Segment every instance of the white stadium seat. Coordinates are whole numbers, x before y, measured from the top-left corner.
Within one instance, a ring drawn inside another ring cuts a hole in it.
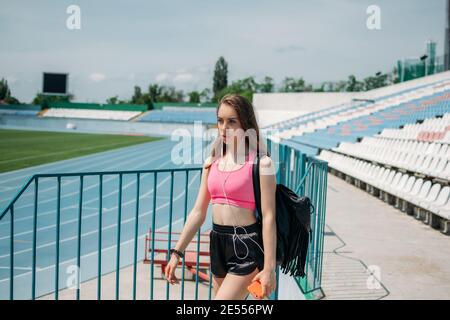
[[[447,187],[442,188],[436,200],[432,203],[426,204],[426,209],[434,213],[438,214],[439,210],[443,208],[450,200],[450,186],[445,186]]]
[[[143,113],[139,111],[129,111],[107,110],[85,109],[59,108],[49,108],[43,115],[43,117],[75,118],[92,119],[117,120],[127,121]]]
[[[439,208],[437,214],[442,217],[446,219],[450,219],[450,199],[443,207]]]
[[[441,191],[441,184],[437,183],[435,183],[430,190],[428,194],[424,200],[416,202],[413,203],[415,203],[419,206],[423,208],[426,208],[433,203],[434,203],[438,196],[440,191]]]

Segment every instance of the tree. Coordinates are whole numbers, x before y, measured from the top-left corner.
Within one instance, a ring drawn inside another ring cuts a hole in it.
[[[227,87],[228,83],[227,79],[228,69],[228,65],[224,58],[221,56],[218,60],[215,65],[215,68],[213,80],[213,88],[214,100],[217,101],[218,99],[219,92],[220,92]]]
[[[307,92],[313,92],[314,90],[313,91],[313,86],[310,84],[306,84],[308,85],[305,85],[304,91]]]
[[[295,79],[291,77],[286,77],[283,81],[281,89],[281,92],[304,92],[305,90],[305,82],[303,78]]]
[[[203,102],[210,102],[212,100],[211,93],[211,89],[207,88],[206,88],[202,90],[200,94],[200,101]]]
[[[142,105],[143,104],[147,105],[147,108],[148,110],[153,109],[153,101],[151,100],[149,92],[142,95],[142,96],[140,101]]]
[[[174,86],[168,87],[157,84],[150,84],[148,88],[148,93],[140,94],[139,91],[135,87],[135,96],[140,98],[136,100],[139,104],[146,104],[148,107],[148,109],[153,109],[153,104],[160,102],[183,102],[184,94],[182,90],[176,90]]]
[[[2,78],[0,81],[0,100],[4,100],[8,99],[11,95],[11,93],[6,79]]]
[[[327,81],[320,84],[319,88],[314,89],[313,91],[316,92],[341,92],[345,91],[347,84],[347,82],[345,81],[339,81],[335,82],[331,81]]]
[[[131,102],[133,104],[142,104],[142,95],[141,88],[139,86],[135,86],[134,89],[134,93],[132,97]]]
[[[21,102],[17,99],[14,97],[11,96],[7,98],[6,97],[5,102],[8,104],[21,104]]]
[[[273,92],[274,88],[273,78],[269,77],[270,76],[265,76],[263,82],[257,85],[258,92],[267,93]]]
[[[366,91],[382,87],[386,86],[388,83],[387,84],[388,75],[386,74],[382,74],[380,73],[375,76],[371,76],[364,79],[364,90],[366,90]]]
[[[146,93],[143,94],[140,87],[139,86],[135,86],[134,89],[134,93],[131,99],[130,103],[134,104],[145,105],[143,104],[147,105],[147,109],[152,109],[153,104],[152,100],[150,96],[150,92]]]
[[[189,102],[192,103],[200,103],[200,93],[197,91],[193,91],[189,93],[188,94],[189,98]]]
[[[363,83],[360,82],[355,79],[357,78],[353,75],[350,75],[348,78],[346,90],[348,92],[353,92],[362,91],[363,89]]]
[[[174,86],[167,87],[163,86],[161,92],[160,96],[157,98],[157,102],[182,102],[184,96],[183,91],[179,90],[176,90]]]
[[[106,99],[106,103],[112,105],[118,104],[118,95],[117,95],[113,97],[111,97]]]
[[[217,101],[221,99],[225,94],[232,93],[239,94],[245,97],[250,101],[252,101],[253,93],[256,92],[257,84],[254,79],[253,77],[249,77],[239,80],[233,81],[231,85],[228,86],[222,90],[217,94]]]
[[[330,88],[330,84],[332,89],[332,83],[330,82],[323,82],[325,83],[321,83],[321,85],[319,87],[314,89],[313,91],[316,92],[323,92],[328,91],[330,90],[326,90],[326,86],[328,85],[329,86],[328,89]]]
[[[388,76],[388,83],[391,84],[395,84],[400,82],[399,74],[398,70],[399,69],[395,66],[392,71]]]
[[[6,79],[2,78],[0,81],[0,100],[2,100],[8,104],[20,104],[20,101],[11,95],[11,92],[8,84]]]
[[[154,85],[149,85],[149,89],[148,90],[151,101],[156,102],[158,102],[158,99],[161,94],[162,90],[162,86],[161,88],[158,84],[152,84]]]
[[[51,102],[69,102],[74,99],[74,95],[73,94],[61,95],[46,95],[38,93],[35,97],[32,102],[32,104],[39,105],[40,105],[44,108],[48,108],[48,103]]]
[[[342,80],[337,82],[336,82],[334,87],[334,91],[337,92],[344,92],[346,89],[346,85],[347,85],[346,81]]]

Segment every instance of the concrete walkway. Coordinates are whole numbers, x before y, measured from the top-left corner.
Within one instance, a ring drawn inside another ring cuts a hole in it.
[[[335,176],[328,173],[327,206],[322,287],[326,295],[323,299],[450,299],[450,237],[432,228]]]

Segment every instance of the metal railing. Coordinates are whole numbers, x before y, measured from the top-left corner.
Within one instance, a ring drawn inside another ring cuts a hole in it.
[[[315,210],[311,217],[311,226],[313,239],[309,244],[305,270],[306,276],[302,278],[300,277],[294,277],[300,289],[307,299],[313,299],[321,298],[323,294],[321,287],[324,237],[326,208],[328,163],[318,159],[313,156],[307,156],[296,149],[285,145],[273,143],[271,140],[267,140],[268,147],[276,152],[279,156],[279,168],[277,178],[277,182],[287,186],[300,196],[306,196],[310,198]]]
[[[211,225],[204,224],[188,248],[192,261],[183,260],[180,268],[181,276],[181,287],[172,287],[161,277],[157,277],[156,271],[158,260],[162,272],[169,256],[168,251],[185,223],[188,211],[193,205],[200,182],[202,171],[201,167],[152,170],[41,174],[32,176],[0,214],[0,299],[74,299],[187,299],[212,298],[211,274],[206,267],[208,257],[204,254],[206,242],[201,240]],[[296,280],[302,292],[307,294],[321,288],[321,280],[326,190],[326,163],[300,153],[300,151],[267,140],[268,147],[279,169],[277,173],[277,182],[285,184],[298,193],[310,197],[316,209],[311,222],[313,237],[308,253],[306,278]],[[156,240],[162,233],[166,235],[159,244]],[[150,258],[147,264],[141,263],[147,254]],[[277,290],[269,298],[278,299]],[[193,281],[187,281],[186,276],[191,276]],[[204,278],[207,273],[209,282]]]

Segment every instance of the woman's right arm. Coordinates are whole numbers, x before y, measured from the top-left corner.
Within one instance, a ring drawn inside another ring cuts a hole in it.
[[[200,187],[198,195],[196,201],[192,210],[188,216],[185,225],[178,241],[174,249],[178,250],[183,252],[191,241],[200,227],[204,223],[206,216],[207,211],[210,200],[210,194],[207,187],[207,180],[209,172],[209,168],[207,169],[203,168]],[[205,165],[209,161],[210,157],[205,161]]]
[[[179,239],[174,248],[179,251],[184,252],[186,248],[193,238],[205,220],[209,203],[211,198],[207,186],[207,182],[211,161],[210,157],[206,159],[203,167],[201,181],[198,195],[193,208],[187,218]],[[178,264],[178,257],[176,254],[172,254],[170,261],[165,271],[165,275],[167,279],[171,284],[178,283],[178,281],[174,275],[175,269]]]

